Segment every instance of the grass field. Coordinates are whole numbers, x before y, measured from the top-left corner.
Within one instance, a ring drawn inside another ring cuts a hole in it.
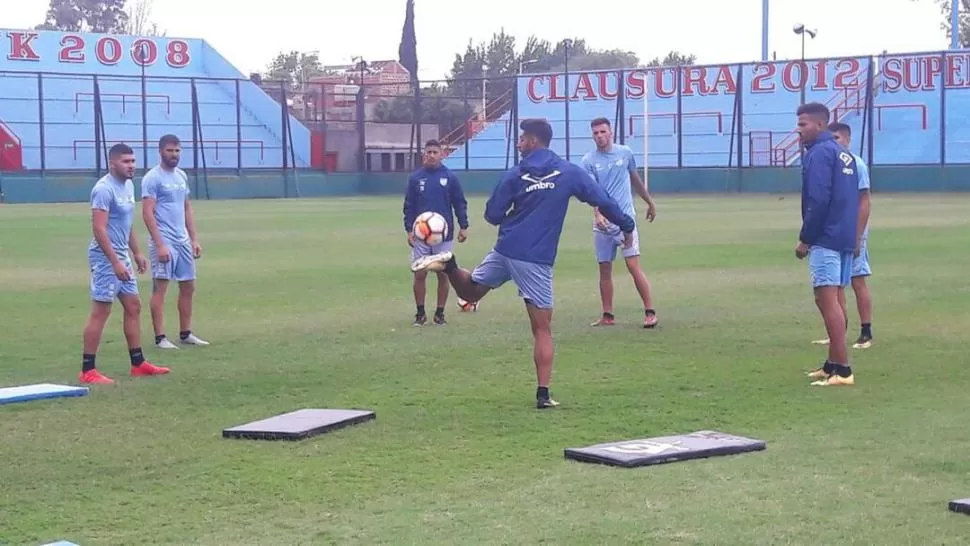
[[[452,296],[447,327],[410,328],[413,307],[399,199],[197,202],[196,209],[205,255],[200,262],[196,331],[213,345],[165,353],[152,349],[147,304],[142,326],[148,358],[174,372],[160,378],[129,379],[118,308],[104,339],[98,365],[119,384],[95,388],[89,397],[0,406],[0,544],[39,544],[63,538],[85,546],[103,544],[965,544],[970,520],[947,511],[947,500],[970,496],[970,433],[966,426],[970,372],[966,350],[970,320],[970,198],[963,196],[891,196],[875,194],[871,237],[875,346],[853,353],[856,387],[828,389],[810,388],[802,372],[821,363],[825,350],[809,343],[824,334],[808,288],[806,265],[792,256],[799,223],[798,197],[659,197],[659,219],[640,234],[663,328],[654,332],[637,327],[643,315],[626,272],[617,277],[617,327],[590,329],[599,311],[587,207],[575,203],[563,236],[556,273],[556,365],[552,392],[561,408],[535,411],[531,338],[521,302],[512,285],[490,294],[477,314],[457,314]],[[87,206],[72,204],[0,207],[0,385],[76,381],[80,358],[80,335],[88,310],[86,247],[90,235]],[[627,470],[564,461],[562,448],[711,428],[764,439],[769,449],[759,453]],[[304,407],[357,407],[377,410],[378,420],[301,443],[223,440],[222,428]],[[457,248],[459,263],[472,267],[493,244],[495,231],[481,220],[483,200],[474,198],[469,242]],[[169,298],[169,323],[175,325],[174,298]],[[853,338],[859,326],[851,297]]]

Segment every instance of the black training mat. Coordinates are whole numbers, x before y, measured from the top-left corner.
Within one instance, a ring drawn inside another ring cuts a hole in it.
[[[702,458],[735,454],[763,450],[767,447],[764,441],[712,431],[698,431],[689,434],[620,441],[600,444],[579,448],[566,448],[564,454],[566,459],[629,468]]]
[[[970,498],[963,498],[965,499],[954,500],[949,502],[949,509],[954,512],[970,515]]]
[[[340,409],[302,409],[230,428],[224,429],[222,433],[224,438],[256,439],[269,440],[300,440],[332,431],[336,429],[357,424],[374,419],[376,415],[373,411]]]

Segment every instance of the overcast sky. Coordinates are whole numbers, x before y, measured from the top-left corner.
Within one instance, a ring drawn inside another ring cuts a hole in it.
[[[502,27],[522,42],[531,34],[553,41],[566,37],[583,37],[591,47],[627,49],[648,60],[672,50],[695,54],[700,63],[709,64],[759,60],[761,45],[761,0],[615,0],[601,4],[577,3],[583,10],[566,10],[564,0],[469,0],[476,6],[458,10],[460,0],[415,0],[420,78],[427,80],[445,77],[457,52],[464,50],[469,40],[484,41]],[[281,50],[319,51],[323,64],[349,64],[354,55],[370,60],[396,59],[404,16],[405,0],[274,0],[270,3],[241,0],[162,0],[154,2],[152,18],[171,37],[204,38],[244,73],[259,71]],[[818,29],[818,37],[807,45],[807,57],[941,50],[949,44],[940,26],[942,18],[935,0],[771,0],[770,49],[781,59],[799,56],[800,41],[791,29],[796,22]],[[43,21],[49,0],[2,0],[2,27],[29,28]],[[458,17],[459,23],[448,22]]]

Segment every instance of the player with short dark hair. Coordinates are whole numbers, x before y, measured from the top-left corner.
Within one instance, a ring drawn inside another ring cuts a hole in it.
[[[426,142],[423,154],[423,166],[409,176],[403,207],[404,225],[408,244],[411,248],[411,262],[423,257],[452,250],[454,238],[460,243],[466,242],[468,225],[467,204],[460,181],[453,171],[442,165],[442,147],[439,141],[433,139]],[[414,238],[412,228],[415,220],[422,212],[432,211],[442,215],[446,220],[448,227],[447,237],[439,244],[432,246]],[[416,307],[413,326],[423,326],[427,321],[425,308],[427,271],[415,271],[413,281],[413,291]],[[435,313],[433,319],[436,325],[446,325],[445,309],[450,289],[447,277],[443,272],[437,272],[437,297]],[[460,226],[456,238],[454,232],[455,215]]]
[[[631,246],[635,222],[582,168],[563,159],[548,148],[552,138],[552,130],[548,122],[542,119],[527,119],[520,123],[521,134],[517,145],[522,157],[520,163],[505,173],[486,204],[484,217],[488,223],[499,227],[496,244],[479,265],[470,272],[459,267],[452,252],[448,251],[418,259],[411,266],[412,271],[445,271],[459,298],[478,303],[487,293],[511,280],[519,288],[519,294],[524,300],[534,338],[534,355],[537,377],[536,406],[540,409],[555,407],[559,404],[552,399],[549,390],[553,365],[554,347],[551,330],[553,303],[553,271],[563,226],[571,196],[597,207],[609,221],[619,226],[625,237],[624,247]]]
[[[853,156],[836,141],[832,132],[827,129],[830,114],[826,106],[818,102],[801,105],[797,110],[797,130],[804,149],[802,175],[802,224],[795,252],[797,259],[809,258],[809,268],[817,306],[822,316],[830,340],[828,357],[822,367],[808,373],[816,386],[838,386],[855,384],[850,364],[846,341],[847,320],[844,307],[844,288],[850,283],[853,254],[857,244],[857,229],[859,209],[859,173]]]
[[[79,377],[80,382],[88,384],[113,384],[113,380],[102,374],[96,367],[96,357],[105,326],[110,316],[114,299],[120,300],[124,312],[123,329],[129,351],[131,365],[130,374],[135,377],[168,374],[170,369],[153,365],[145,359],[141,346],[140,312],[141,306],[135,270],[132,266],[132,255],[138,273],[145,273],[147,262],[139,247],[132,228],[136,202],[131,178],[134,174],[136,160],[133,150],[123,143],[113,145],[109,152],[109,172],[94,185],[91,192],[92,226],[93,236],[88,246],[88,261],[91,274],[90,291],[92,302],[91,312],[83,333],[82,370]]]
[[[869,261],[868,239],[871,202],[869,169],[861,157],[851,151],[851,129],[846,123],[834,122],[829,125],[829,130],[834,134],[835,140],[852,153],[859,173],[859,199],[858,238],[852,264],[851,283],[856,299],[861,325],[860,335],[852,347],[858,349],[865,349],[871,347],[873,338],[871,326],[872,318],[872,301],[867,279],[872,273]],[[827,338],[812,342],[824,345],[830,343]],[[844,298],[842,302],[843,309],[848,309]]]
[[[181,144],[178,136],[167,134],[159,139],[158,148],[160,163],[145,174],[142,181],[142,217],[149,233],[148,243],[153,281],[153,291],[150,304],[156,347],[163,349],[178,349],[165,334],[164,315],[165,297],[169,283],[173,281],[178,282],[179,342],[184,345],[206,346],[210,344],[195,335],[192,329],[193,301],[195,290],[196,268],[195,260],[200,259],[202,251],[197,235],[194,214],[189,197],[190,193],[186,173],[178,167],[181,151]]]
[[[580,163],[608,194],[619,203],[624,213],[636,219],[636,214],[633,198],[634,191],[647,203],[646,220],[652,222],[656,215],[656,205],[645,184],[638,174],[634,154],[628,146],[613,143],[613,133],[610,122],[606,117],[593,119],[590,125],[596,149],[584,155]],[[618,248],[622,247],[623,238],[618,227],[608,220],[594,207],[593,235],[594,241],[594,252],[599,271],[599,285],[602,307],[602,316],[592,326],[614,325],[615,321],[613,302],[613,290],[612,267]],[[632,278],[645,310],[643,328],[655,328],[659,322],[653,306],[650,283],[641,266],[638,231],[633,230],[633,244],[621,251],[627,268]]]

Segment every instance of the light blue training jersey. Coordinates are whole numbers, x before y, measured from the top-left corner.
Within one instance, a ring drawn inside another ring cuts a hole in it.
[[[134,187],[130,179],[122,180],[116,178],[110,174],[100,178],[91,191],[91,210],[102,210],[108,213],[107,231],[111,246],[121,261],[129,259],[129,239],[131,232],[136,203],[134,192]],[[89,244],[89,255],[106,258],[96,239],[92,237]]]
[[[858,177],[859,181],[858,188],[861,191],[870,189],[870,176],[868,167],[862,159],[862,158],[855,154],[852,154],[858,167]],[[869,232],[869,224],[867,220],[862,237],[863,241],[867,240]]]
[[[632,150],[627,146],[613,143],[609,151],[594,150],[585,154],[581,161],[582,165],[596,181],[619,205],[622,211],[635,219],[636,217],[630,171],[636,168],[636,161]]]
[[[142,199],[149,198],[155,200],[155,210],[154,214],[160,234],[165,241],[171,244],[188,243],[189,237],[185,222],[185,203],[190,191],[185,172],[177,167],[170,171],[165,169],[160,166],[156,166],[148,171],[142,179]]]

